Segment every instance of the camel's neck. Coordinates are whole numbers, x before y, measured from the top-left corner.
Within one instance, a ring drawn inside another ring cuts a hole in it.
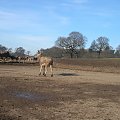
[[[38,60],[40,60],[42,56],[41,54],[38,54],[37,57]]]

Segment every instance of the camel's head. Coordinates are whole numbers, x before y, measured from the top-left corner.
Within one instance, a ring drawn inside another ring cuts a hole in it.
[[[39,61],[42,56],[43,56],[42,53],[43,52],[38,51],[35,57],[36,57],[38,61]]]

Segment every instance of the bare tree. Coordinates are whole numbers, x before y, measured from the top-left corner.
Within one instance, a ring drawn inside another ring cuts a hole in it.
[[[3,52],[8,51],[6,50],[9,49],[4,46],[0,44],[0,52]]]
[[[25,49],[22,47],[18,47],[17,49],[16,47],[15,54],[17,56],[25,56]]]
[[[29,57],[30,54],[30,51],[26,51],[26,53]]]
[[[77,53],[77,49],[84,48],[85,46],[86,41],[87,41],[86,37],[81,34],[82,33],[76,32],[71,32],[68,37],[59,37],[55,43],[56,46],[62,48],[64,48],[65,49],[67,53],[69,53],[71,58],[73,58],[73,54],[76,53]]]
[[[13,49],[12,51],[12,48],[9,48],[8,51],[10,53],[12,53]]]
[[[109,39],[106,37],[100,37],[96,40],[95,40],[91,43],[90,50],[98,52],[100,58],[100,56],[102,51],[106,50],[106,49],[110,48],[109,43]]]
[[[118,45],[117,49],[116,47],[116,52],[115,53],[116,57],[120,57],[120,45]]]
[[[118,48],[117,46],[116,51],[118,51],[120,54],[120,45],[118,45]]]

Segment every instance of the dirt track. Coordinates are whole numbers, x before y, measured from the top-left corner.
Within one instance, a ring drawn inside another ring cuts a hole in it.
[[[38,76],[39,66],[24,66],[4,65],[0,65],[0,120],[120,120],[120,75],[118,74],[108,73],[94,72],[64,69],[54,68],[54,77],[50,77],[50,74],[46,77]]]

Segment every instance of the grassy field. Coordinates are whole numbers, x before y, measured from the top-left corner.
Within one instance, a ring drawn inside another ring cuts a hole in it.
[[[20,63],[16,64],[8,64],[0,65],[0,120],[120,120],[120,74],[113,73],[95,72],[89,71],[75,70],[77,65],[72,66],[67,69],[60,68],[56,66],[54,68],[54,76],[50,78],[50,74],[49,70],[46,77],[37,75],[39,74],[39,66],[32,64],[25,64]],[[63,65],[67,67],[69,65]]]
[[[33,63],[17,63],[19,62],[13,63],[14,62],[2,63],[0,65],[0,120],[120,120],[120,73],[120,59],[54,59],[54,76],[50,78],[50,73],[49,69],[46,77],[37,75],[39,74],[39,64],[35,62]]]
[[[108,58],[92,59],[82,59],[84,58],[80,59],[62,59],[54,58],[54,65],[55,69],[56,67],[69,69],[76,70],[91,71],[100,72],[115,73],[120,73],[120,58]],[[31,66],[38,66],[39,64],[35,61],[33,62],[24,62],[26,63],[20,62],[22,63],[14,62],[7,62],[5,63],[1,62],[0,64],[3,65],[17,65],[22,66],[20,65]]]
[[[55,60],[56,66],[62,67],[64,68],[68,68],[81,70],[94,71],[105,72],[109,72],[120,73],[120,58],[108,58],[110,59],[105,58],[103,59],[57,59]]]

